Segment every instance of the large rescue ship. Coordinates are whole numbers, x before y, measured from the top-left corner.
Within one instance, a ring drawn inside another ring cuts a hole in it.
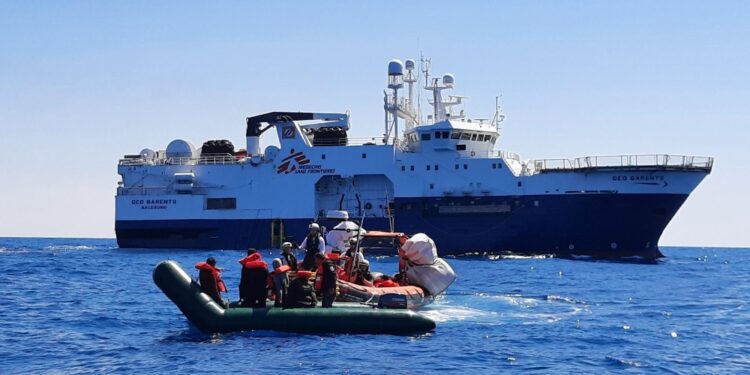
[[[207,141],[197,150],[189,141],[174,140],[163,150],[145,149],[136,155],[127,155],[119,161],[118,172],[122,179],[117,189],[115,230],[120,248],[194,248],[213,249],[272,248],[287,240],[302,242],[309,224],[331,211],[346,211],[368,229],[429,234],[436,242],[442,255],[484,252],[615,258],[636,256],[650,259],[662,257],[657,244],[666,226],[697,185],[712,171],[712,157],[665,155],[586,156],[569,159],[522,160],[517,154],[496,150],[504,117],[497,104],[493,120],[472,119],[459,107],[465,97],[453,95],[454,75],[431,76],[429,60],[391,61],[388,66],[388,89],[384,94],[385,134],[369,138],[349,138],[349,113],[272,112],[246,118],[246,149],[237,149],[227,140]],[[423,101],[416,91],[421,84],[428,93]],[[279,143],[260,149],[262,136],[265,144]]]

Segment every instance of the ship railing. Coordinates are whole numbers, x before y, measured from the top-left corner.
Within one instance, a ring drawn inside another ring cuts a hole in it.
[[[153,159],[135,158],[125,158],[120,160],[118,164],[126,166],[137,165],[152,165],[156,166],[161,165],[213,165],[236,164],[245,157],[236,156],[229,154],[217,154],[215,155],[207,155],[195,158],[196,157],[177,157]]]
[[[169,194],[173,193],[173,189],[169,189],[168,187],[118,187],[117,192],[118,196],[143,195],[158,195]]]
[[[476,152],[468,151],[459,151],[458,153],[460,158],[501,158],[506,160],[510,160],[521,161],[521,158],[519,154],[511,152],[499,150],[493,150],[489,151]]]
[[[527,165],[534,173],[546,171],[567,170],[602,169],[611,168],[660,168],[669,169],[700,170],[711,171],[713,164],[713,157],[681,155],[655,154],[640,154],[638,155],[624,155],[592,156],[580,157],[572,159],[541,159],[530,161]]]

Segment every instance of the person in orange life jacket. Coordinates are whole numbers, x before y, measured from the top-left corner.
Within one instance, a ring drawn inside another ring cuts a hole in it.
[[[291,271],[296,272],[298,269],[298,263],[296,257],[292,252],[292,244],[289,242],[284,242],[281,247],[282,253],[282,257],[281,259],[282,265],[287,265],[290,267]]]
[[[317,298],[313,286],[310,282],[311,271],[298,271],[295,278],[290,282],[287,296],[283,301],[283,308],[314,308],[317,304]]]
[[[326,255],[320,254],[315,254],[315,262],[318,267],[315,276],[315,288],[320,294],[323,299],[323,307],[333,307],[333,300],[336,299],[336,282],[338,279],[338,268],[330,259],[326,259]]]
[[[373,284],[376,287],[382,288],[383,287],[397,287],[401,285],[394,281],[391,277],[387,275],[384,275],[374,281]]]
[[[282,307],[284,301],[287,297],[287,293],[289,282],[288,273],[291,268],[287,265],[283,265],[281,258],[277,258],[272,261],[273,272],[269,276],[270,282],[275,298],[274,307]]]
[[[246,307],[266,307],[268,270],[267,265],[261,258],[261,254],[252,248],[247,250],[247,256],[239,261],[242,266],[240,285],[240,305]]]
[[[325,254],[325,241],[320,232],[320,227],[316,222],[309,225],[309,233],[300,246],[300,249],[304,249],[306,251],[303,261],[302,269],[311,271],[315,270],[316,265],[315,262],[315,257],[316,253]]]
[[[373,277],[369,270],[369,261],[363,259],[358,264],[358,268],[353,279],[355,284],[373,287]]]
[[[223,270],[216,267],[216,259],[210,256],[205,262],[200,262],[195,265],[195,268],[199,270],[199,282],[202,292],[208,295],[217,303],[224,308],[228,307],[226,303],[221,297],[220,292],[226,293],[227,291],[225,284],[221,278],[220,273]]]

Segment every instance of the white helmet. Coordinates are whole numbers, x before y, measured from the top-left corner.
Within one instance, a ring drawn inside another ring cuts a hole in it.
[[[310,230],[314,229],[319,231],[320,230],[320,226],[316,223],[311,223],[309,226],[309,228]]]

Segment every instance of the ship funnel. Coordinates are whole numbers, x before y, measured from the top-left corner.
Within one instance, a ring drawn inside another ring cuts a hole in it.
[[[246,121],[247,125],[246,134],[247,143],[246,148],[248,157],[260,154],[260,141],[259,143],[261,132],[260,123],[252,120],[251,118],[247,118]]]

